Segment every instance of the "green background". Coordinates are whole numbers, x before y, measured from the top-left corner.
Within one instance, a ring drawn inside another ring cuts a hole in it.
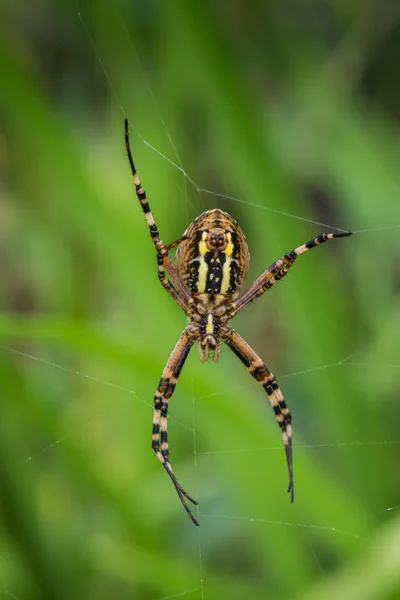
[[[400,25],[396,2],[239,1],[59,2],[3,0],[0,17],[0,240],[1,246],[0,387],[0,596],[21,600],[55,598],[184,599],[400,599],[399,361]],[[157,282],[154,250],[132,184],[123,138],[123,117],[130,119],[132,151],[163,239],[170,244],[201,211],[218,206],[235,216],[246,234],[252,257],[249,281],[289,250],[333,226],[357,232],[352,238],[332,241],[300,258],[288,277],[232,323],[275,372],[293,416],[296,499],[292,506],[286,493],[287,475],[280,433],[265,395],[226,347],[218,363],[201,364],[196,347],[190,354],[170,404],[169,437],[173,466],[186,490],[199,500],[199,529],[186,516],[170,481],[151,451],[152,398],[165,362],[187,320]]]

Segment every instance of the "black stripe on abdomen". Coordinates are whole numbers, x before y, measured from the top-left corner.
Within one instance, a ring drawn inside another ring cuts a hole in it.
[[[217,251],[210,251],[205,254],[204,259],[207,265],[207,273],[205,291],[207,293],[212,293],[216,294],[220,293],[223,276],[223,267],[226,261],[226,257],[225,253]]]

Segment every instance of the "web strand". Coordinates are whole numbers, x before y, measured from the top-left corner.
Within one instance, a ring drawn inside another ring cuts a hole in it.
[[[196,593],[202,590],[202,588],[198,587],[196,588],[195,588],[167,596],[163,596],[163,597],[156,600],[168,600],[174,598],[182,597],[189,594]]]
[[[271,525],[277,525],[286,527],[290,527],[312,529],[323,531],[327,531],[360,540],[365,541],[367,538],[351,533],[346,532],[331,526],[323,526],[300,523],[282,521],[278,521],[259,518],[235,516],[220,514],[203,513],[203,518],[210,518],[225,519],[235,521],[245,521],[251,523],[255,523]]]

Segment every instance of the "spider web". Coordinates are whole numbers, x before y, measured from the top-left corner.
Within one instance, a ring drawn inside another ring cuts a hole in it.
[[[334,225],[277,209],[202,187],[185,170],[178,151],[131,38],[121,16],[120,24],[123,35],[128,37],[132,52],[132,58],[140,67],[146,92],[151,99],[155,118],[169,143],[173,158],[160,150],[141,133],[139,124],[129,115],[131,129],[146,147],[182,174],[182,203],[188,216],[191,209],[196,210],[204,205],[205,197],[210,195],[234,203],[239,203],[256,210],[274,213],[283,217],[331,229],[341,229]],[[331,523],[316,524],[312,522],[267,518],[259,514],[234,514],[198,509],[197,513],[202,526],[191,534],[196,537],[199,574],[192,587],[181,590],[171,590],[171,594],[160,597],[154,596],[154,600],[182,597],[207,598],[207,582],[204,578],[205,568],[205,554],[212,537],[210,533],[215,521],[236,525],[241,524],[247,527],[314,530],[341,537],[350,538],[363,545],[368,538],[357,530],[343,529]],[[262,453],[269,459],[275,453],[282,454],[282,446],[279,442],[275,445],[259,445],[241,447],[239,439],[237,447],[222,449],[210,448],[198,449],[201,430],[199,413],[210,400],[227,394],[224,388],[205,395],[196,395],[196,381],[192,378],[192,410],[191,421],[180,420],[177,408],[168,419],[173,432],[169,434],[173,445],[180,432],[186,432],[192,437],[194,478],[195,498],[201,498],[203,476],[212,466],[212,460],[228,455],[234,461],[238,455],[254,454],[254,460]],[[66,363],[50,360],[37,354],[6,345],[0,345],[1,351],[33,365],[39,378],[53,378],[54,372],[61,370],[79,379],[85,379],[90,386],[107,387],[121,399],[143,405],[149,416],[140,427],[150,423],[153,408],[151,396],[143,396],[141,390],[137,391],[113,381],[109,381],[96,374],[71,368]],[[397,371],[400,367],[396,362],[377,365],[374,361],[363,358],[369,354],[367,344],[331,363],[314,365],[304,369],[276,375],[281,385],[287,379],[300,379],[326,370],[351,369],[352,373],[373,369]],[[400,445],[400,440],[368,440],[359,435],[349,439],[308,444],[294,443],[296,455],[302,451],[330,449],[353,451],[360,449],[393,447]],[[42,455],[55,452],[59,446],[83,435],[89,437],[94,425],[88,420],[82,422],[82,430],[76,430],[76,424],[55,440],[25,455],[24,461],[32,463]],[[129,113],[121,100],[112,78],[105,67],[102,54],[97,48],[80,8],[77,8],[77,18],[114,96],[116,104],[125,118]],[[7,578],[9,549],[4,540],[0,553],[0,583],[4,596],[20,600],[25,600],[15,595],[8,587]],[[371,234],[382,230],[393,231],[399,228],[400,224],[383,224],[376,227],[353,228],[355,233]],[[106,400],[103,413],[98,415],[106,424],[111,412],[123,409],[114,402]],[[237,394],[242,395],[259,386],[255,382],[236,387]],[[324,571],[314,547],[309,541],[309,553]],[[399,509],[400,503],[392,506],[381,506],[381,512],[390,512]],[[189,191],[190,186],[198,195],[197,203],[192,201]],[[156,384],[160,374],[151,368],[151,374]],[[152,200],[152,208],[156,211],[156,200]],[[190,366],[182,372],[190,371]],[[269,416],[266,410],[265,419]]]

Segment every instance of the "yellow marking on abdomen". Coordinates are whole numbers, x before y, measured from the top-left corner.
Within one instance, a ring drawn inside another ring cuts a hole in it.
[[[231,264],[232,260],[228,255],[223,266],[222,277],[220,292],[222,294],[226,294],[229,288],[230,284],[230,280]]]
[[[206,242],[207,236],[208,235],[206,231],[203,231],[201,240],[199,243],[199,250],[200,256],[204,256],[207,252],[208,250]]]
[[[227,238],[228,242],[225,251],[224,251],[227,257],[232,255],[234,249],[234,245],[232,241],[232,237],[230,232],[227,232]]]
[[[197,285],[197,291],[200,293],[204,293],[206,288],[207,277],[208,271],[208,266],[203,256],[201,256],[197,259],[199,262],[198,276]],[[201,241],[200,244],[202,243]]]

